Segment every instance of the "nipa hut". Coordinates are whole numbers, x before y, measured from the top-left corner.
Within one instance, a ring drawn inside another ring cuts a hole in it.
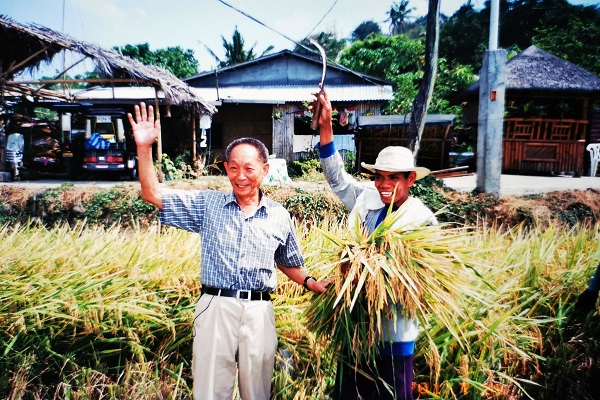
[[[505,87],[506,109],[504,122],[502,171],[508,173],[535,174],[568,172],[578,176],[583,175],[586,142],[590,141],[591,121],[598,120],[593,118],[591,107],[592,101],[600,96],[600,78],[581,67],[546,52],[535,46],[531,46],[507,62]],[[464,125],[477,124],[479,82],[475,82],[458,97],[458,101],[464,102]]]

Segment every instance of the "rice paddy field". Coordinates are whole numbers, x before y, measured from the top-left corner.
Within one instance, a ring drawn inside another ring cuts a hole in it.
[[[197,235],[153,224],[141,226],[95,225],[82,223],[47,226],[28,224],[8,224],[0,227],[0,399],[191,399],[191,328],[194,306],[200,294],[199,269],[200,242]],[[424,399],[597,399],[600,392],[600,320],[597,312],[578,316],[571,311],[578,294],[585,288],[600,258],[600,224],[561,225],[550,223],[535,229],[522,224],[513,227],[487,226],[460,229],[443,226],[426,237],[437,237],[430,245],[410,244],[411,256],[421,266],[431,266],[426,279],[411,278],[424,296],[402,297],[406,303],[412,298],[422,326],[415,357],[415,398]],[[341,340],[335,328],[344,305],[367,306],[360,300],[376,294],[369,284],[382,277],[376,268],[356,269],[361,287],[341,272],[340,263],[348,253],[348,241],[358,241],[335,216],[296,223],[310,275],[336,280],[329,293],[317,297],[281,274],[274,301],[279,343],[272,389],[272,399],[328,399],[332,391]],[[344,339],[361,351],[369,348],[369,321],[363,321]],[[457,268],[436,270],[431,254],[451,254]]]

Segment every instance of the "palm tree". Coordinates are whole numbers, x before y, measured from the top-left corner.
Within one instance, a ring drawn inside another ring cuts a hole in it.
[[[404,33],[405,25],[408,20],[409,20],[411,12],[415,9],[408,7],[409,0],[402,0],[398,3],[393,3],[390,9],[387,13],[390,17],[384,22],[390,21],[390,33],[393,35]]]
[[[318,42],[325,50],[328,60],[336,61],[340,52],[346,47],[346,39],[338,39],[335,32],[321,32],[317,34],[311,35],[310,38]],[[302,55],[319,60],[321,59],[318,52],[310,42],[309,38],[304,38],[300,44],[296,46],[293,52]]]
[[[218,63],[218,67],[224,67],[255,59],[257,56],[254,52],[254,47],[251,47],[247,52],[244,48],[244,40],[236,26],[232,37],[232,41],[228,42],[222,35],[222,41],[225,52],[225,60],[221,60],[210,48],[206,47],[209,52],[215,59]],[[275,47],[270,46],[258,56],[261,57],[269,52]]]

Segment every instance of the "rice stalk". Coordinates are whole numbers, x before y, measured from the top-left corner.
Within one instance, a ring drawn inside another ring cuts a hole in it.
[[[435,315],[451,333],[457,343],[467,349],[466,334],[456,322],[470,318],[462,307],[461,298],[469,297],[485,305],[488,299],[489,286],[472,284],[474,280],[482,281],[475,270],[482,265],[477,256],[478,250],[468,244],[468,239],[472,232],[466,229],[435,225],[406,230],[392,228],[401,214],[389,214],[373,233],[368,236],[357,223],[357,228],[345,235],[337,235],[324,231],[320,233],[334,244],[337,250],[329,254],[328,275],[333,278],[333,289],[323,295],[314,297],[306,312],[307,320],[310,329],[331,339],[333,348],[351,349],[357,362],[374,359],[380,341],[384,334],[382,324],[383,319],[417,318],[422,324],[426,324],[429,315]],[[400,313],[394,305],[403,304]]]

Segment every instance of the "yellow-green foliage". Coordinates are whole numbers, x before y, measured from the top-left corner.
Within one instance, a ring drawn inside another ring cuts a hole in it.
[[[332,339],[332,352],[336,353],[345,347],[351,349],[355,355],[370,358],[378,335],[378,321],[391,299],[398,298],[391,286],[408,286],[413,289],[410,296],[403,298],[420,318],[422,331],[417,343],[416,368],[419,393],[424,396],[447,398],[509,398],[514,395],[520,397],[537,386],[530,384],[540,380],[540,363],[544,363],[543,346],[546,333],[563,324],[574,293],[580,292],[586,284],[599,256],[600,235],[598,226],[593,229],[560,229],[555,226],[543,231],[532,231],[521,226],[508,231],[481,229],[471,233],[452,230],[443,234],[439,228],[428,228],[403,235],[391,232],[392,237],[382,238],[382,231],[369,236],[357,232],[349,233],[327,226],[322,230],[329,243],[309,241],[306,246],[318,254],[317,246],[322,246],[318,265],[324,275],[335,277],[335,289],[327,295],[314,297],[307,310],[308,323],[317,334]],[[389,261],[390,254],[410,266],[404,269],[432,267],[429,272],[416,277],[408,271],[398,275],[395,270],[403,267]],[[457,265],[456,260],[468,261],[480,276]],[[443,296],[439,289],[456,298],[430,303],[432,297]],[[430,249],[419,241],[433,233]],[[339,265],[349,263],[348,276],[339,271]],[[375,239],[381,239],[382,248],[374,249]],[[423,298],[411,297],[414,292],[424,294]],[[448,258],[437,258],[436,251],[445,254]],[[352,306],[361,307],[358,312],[350,312]],[[393,240],[405,240],[404,244],[393,244]],[[462,283],[456,272],[464,273]],[[382,275],[388,277],[386,282],[381,281]],[[435,271],[436,263],[442,267]]]
[[[190,364],[193,309],[199,295],[199,268],[200,242],[198,236],[184,231],[154,227],[122,230],[117,226],[107,228],[80,225],[76,227],[63,226],[50,229],[34,226],[0,227],[0,368],[6,372],[0,375],[0,398],[191,398]],[[509,230],[479,229],[462,239],[491,267],[477,269],[492,288],[481,286],[480,297],[462,296],[455,324],[462,334],[450,334],[444,320],[428,314],[424,319],[415,357],[416,379],[422,398],[509,398],[540,389],[529,382],[538,382],[547,356],[541,350],[564,322],[574,295],[583,290],[600,256],[600,226],[565,229],[554,227],[541,231],[519,228]],[[281,274],[274,304],[280,341],[273,387],[273,399],[325,399],[332,389],[338,355],[327,337],[308,330],[302,315],[315,297]],[[346,228],[333,219],[326,218],[317,226],[306,224],[297,226],[310,274],[323,278],[330,276],[330,257],[339,249],[325,236],[344,236]],[[473,282],[484,282],[471,276]]]
[[[19,381],[28,382],[30,390],[43,398],[52,397],[49,393],[79,390],[81,375],[96,370],[94,380],[116,384],[119,374],[150,363],[160,368],[168,379],[168,371],[177,371],[190,361],[178,355],[178,351],[184,352],[183,356],[189,356],[189,346],[181,340],[190,333],[189,321],[193,316],[193,299],[199,295],[197,253],[199,242],[198,237],[175,229],[160,235],[157,229],[122,231],[117,227],[107,229],[80,225],[74,228],[63,226],[48,230],[42,227],[4,227],[0,232],[1,275],[0,318],[2,325],[1,341],[5,350],[0,362],[4,370],[11,371],[0,383],[0,393],[16,393]],[[170,384],[185,385],[185,381],[169,378]],[[26,359],[27,369],[16,369]]]

